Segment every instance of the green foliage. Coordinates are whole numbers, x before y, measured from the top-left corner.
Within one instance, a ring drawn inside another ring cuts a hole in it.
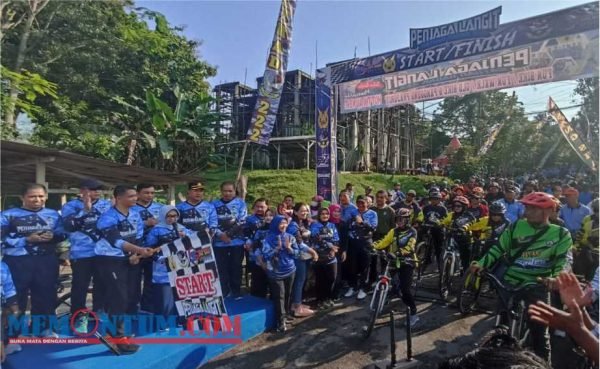
[[[33,141],[39,144],[57,147],[88,155],[164,169],[189,170],[196,167],[189,161],[179,164],[176,146],[182,145],[182,150],[189,150],[203,144],[211,151],[209,128],[211,118],[206,105],[209,86],[205,79],[216,74],[215,68],[197,57],[200,43],[184,38],[179,28],[172,28],[162,14],[143,8],[133,8],[130,0],[91,1],[84,0],[76,2],[52,1],[37,15],[23,63],[24,68],[58,84],[58,97],[42,96],[34,100],[39,113],[32,117],[36,125]],[[25,27],[21,24],[7,31],[2,40],[3,62],[11,66],[18,55],[18,45]],[[13,13],[18,18],[25,8],[16,4]],[[198,121],[206,124],[195,129]]]
[[[475,155],[473,147],[468,145],[463,145],[452,157],[452,165],[450,175],[453,179],[459,179],[465,182],[468,178],[474,174],[481,174],[482,170],[481,158]]]

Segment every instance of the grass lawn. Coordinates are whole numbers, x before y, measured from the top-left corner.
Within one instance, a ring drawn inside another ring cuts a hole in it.
[[[265,197],[273,203],[281,202],[285,195],[291,194],[298,201],[309,201],[316,193],[316,176],[314,170],[255,170],[242,173],[248,177],[248,194],[246,199],[249,204],[257,198]],[[367,186],[372,186],[375,191],[382,189],[387,190],[391,189],[396,181],[402,183],[402,191],[407,191],[413,188],[420,196],[426,193],[424,185],[429,182],[442,182],[446,177],[393,175],[376,173],[353,173],[345,172],[338,175],[339,192],[348,182],[353,183],[355,194],[362,194]],[[199,175],[206,180],[207,188],[207,195],[211,198],[219,197],[219,186],[221,182],[228,180],[235,180],[236,172],[232,171],[227,172],[219,171],[207,171]],[[183,195],[186,191],[184,186],[178,189]]]

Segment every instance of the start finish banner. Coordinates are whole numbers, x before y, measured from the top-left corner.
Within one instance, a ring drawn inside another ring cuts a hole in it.
[[[412,69],[507,49],[517,49],[521,46],[554,38],[598,29],[599,15],[599,2],[591,2],[562,10],[499,25],[501,9],[497,8],[485,13],[470,18],[436,27],[410,30],[411,47],[404,48],[364,58],[359,58],[327,65],[332,67],[332,83],[334,84]]]
[[[256,105],[247,135],[249,141],[263,145],[268,145],[272,131],[276,121],[277,114],[286,74],[289,54],[291,43],[292,23],[296,6],[296,0],[282,0],[281,6],[274,37],[267,62],[262,84],[259,88],[259,92]]]
[[[570,35],[552,38],[522,46],[413,69],[347,82],[340,85],[340,94],[341,112],[345,113],[372,109],[392,107],[398,105],[481,92],[563,80],[570,80],[598,75],[598,29]]]

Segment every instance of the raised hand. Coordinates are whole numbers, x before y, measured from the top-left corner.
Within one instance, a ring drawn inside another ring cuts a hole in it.
[[[591,300],[589,294],[586,294],[581,287],[576,277],[573,273],[565,272],[561,272],[557,279],[557,286],[562,300],[564,304],[568,304],[568,302],[574,300],[580,306],[586,306],[591,304]]]

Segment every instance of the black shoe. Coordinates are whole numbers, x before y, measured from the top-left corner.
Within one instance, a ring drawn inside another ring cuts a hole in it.
[[[283,333],[287,331],[287,327],[285,323],[283,323],[279,325],[275,331],[275,332],[279,333]]]
[[[135,344],[117,344],[116,346],[122,355],[134,354],[135,353],[140,349],[140,346]]]

